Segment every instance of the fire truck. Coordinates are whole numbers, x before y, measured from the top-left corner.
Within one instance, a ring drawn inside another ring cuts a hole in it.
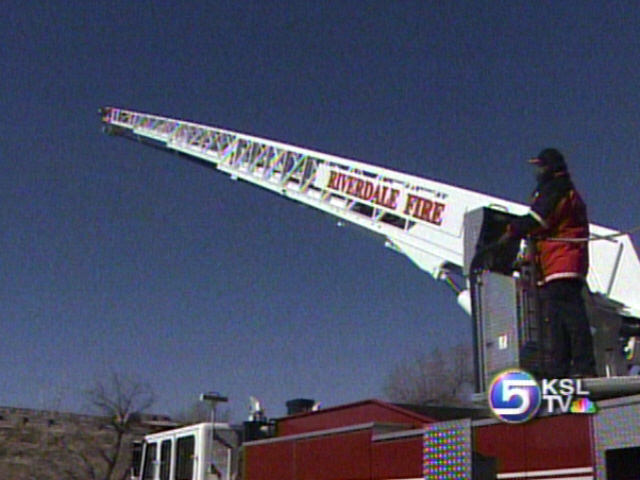
[[[565,394],[587,393],[581,406],[598,404],[598,414],[568,414],[568,404],[557,394],[558,405],[566,405],[558,415],[545,388],[549,409],[525,424],[508,424],[492,415],[487,395],[499,373],[515,369],[532,372],[536,379],[543,379],[549,367],[549,340],[533,264],[526,260],[526,240],[495,250],[495,243],[513,216],[527,214],[528,207],[485,194],[369,164],[216,127],[112,107],[100,108],[104,132],[175,153],[212,167],[233,179],[247,182],[370,231],[382,238],[385,246],[409,258],[419,268],[452,287],[459,305],[471,315],[473,322],[476,400],[479,411],[454,413],[395,406],[378,401],[318,411],[303,411],[273,422],[258,416],[240,428],[209,423],[147,437],[142,454],[141,480],[268,479],[460,478],[615,479],[640,478],[640,345],[640,261],[629,234],[592,224],[588,241],[590,260],[587,301],[599,377],[565,385]],[[529,401],[514,383],[506,396]],[[395,465],[393,458],[400,459],[407,469]],[[413,452],[410,460],[402,452]],[[360,463],[349,467],[351,459]]]

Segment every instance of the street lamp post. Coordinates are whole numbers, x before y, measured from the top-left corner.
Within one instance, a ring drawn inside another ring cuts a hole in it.
[[[210,403],[211,407],[211,421],[214,425],[215,429],[216,413],[216,408],[219,403],[228,403],[228,397],[223,396],[216,392],[209,392],[207,393],[202,393],[200,397],[200,401],[205,401]]]
[[[207,393],[202,393],[200,397],[200,401],[205,401],[210,403],[211,407],[212,438],[214,442],[218,439],[216,432],[216,408],[219,403],[228,403],[228,397],[223,396],[216,392],[209,392]],[[219,470],[214,461],[210,466],[210,473],[217,475],[219,479],[223,479],[223,472]],[[228,479],[229,472],[226,469],[226,474]],[[228,458],[227,463],[230,464],[230,458]],[[228,451],[226,455],[231,455]]]

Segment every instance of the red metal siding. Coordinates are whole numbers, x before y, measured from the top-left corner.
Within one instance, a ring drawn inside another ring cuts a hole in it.
[[[422,434],[407,438],[395,439],[385,436],[385,440],[373,442],[373,424],[400,424],[408,428],[420,429],[426,424],[434,421],[430,418],[390,404],[373,399],[348,405],[286,417],[278,421],[278,438],[245,446],[246,458],[246,480],[363,480],[397,478],[419,478],[422,473]],[[318,433],[332,429],[338,430],[318,435]],[[358,426],[355,430],[348,427]],[[287,438],[294,435],[298,438]]]
[[[407,439],[378,442],[373,443],[371,465],[372,479],[407,478],[421,478],[423,473],[422,464],[423,440],[422,434],[415,437],[411,437]]]
[[[296,441],[296,466],[297,480],[363,480],[371,478],[370,464],[371,452],[371,431],[362,431],[353,433]]]
[[[295,463],[294,442],[276,442],[257,445],[251,445],[246,447],[244,451],[244,470],[246,479],[255,480],[298,480],[295,470]]]
[[[474,450],[486,456],[498,458],[498,472],[505,472],[522,471],[522,461],[526,457],[525,436],[525,425],[512,425],[502,423],[498,424],[474,428],[473,432],[474,446]]]
[[[582,415],[563,415],[536,419],[529,423],[520,425],[498,424],[474,428],[474,438],[475,450],[484,455],[498,458],[498,472],[503,473],[583,467],[593,465],[590,429],[590,417]]]
[[[393,478],[418,478],[422,476],[422,436],[376,442],[372,442],[372,430],[359,431],[304,439],[294,439],[262,444],[246,445],[245,450],[245,480],[377,480]]]
[[[584,415],[564,415],[545,418],[526,424],[527,458],[529,470],[581,467],[592,465],[592,459],[590,425],[590,416]]]

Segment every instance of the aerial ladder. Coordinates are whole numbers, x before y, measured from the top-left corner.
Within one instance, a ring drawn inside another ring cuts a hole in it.
[[[473,261],[481,247],[478,242],[485,236],[483,248],[488,248],[498,232],[498,226],[514,215],[527,214],[527,206],[481,193],[366,163],[225,129],[113,107],[100,108],[104,131],[176,153],[210,166],[236,180],[244,181],[333,216],[341,223],[353,224],[379,235],[386,246],[404,255],[435,279],[445,281],[454,288],[460,305],[469,313],[479,309],[479,296],[472,287],[482,285],[482,277],[473,271]],[[599,374],[607,377],[628,375],[640,362],[640,352],[636,341],[640,338],[640,261],[629,235],[606,227],[591,224],[589,245],[590,265],[587,281],[591,296],[590,306],[598,328],[605,333],[606,339],[596,343]],[[531,298],[532,284],[523,289],[526,272],[522,272],[517,284],[522,291],[515,307],[539,315]],[[483,326],[476,327],[476,360],[487,357],[481,351],[491,340],[482,337]],[[477,366],[477,391],[483,391],[490,371]],[[522,331],[521,320],[514,328]]]

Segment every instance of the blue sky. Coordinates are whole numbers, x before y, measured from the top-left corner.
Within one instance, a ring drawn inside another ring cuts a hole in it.
[[[36,408],[82,409],[79,391],[110,369],[136,374],[153,385],[158,395],[155,411],[172,413],[188,407],[202,391],[216,390],[230,397],[232,416],[243,419],[250,394],[262,399],[269,416],[282,416],[286,399],[312,397],[328,406],[381,396],[384,379],[397,363],[434,348],[471,342],[470,322],[446,289],[374,238],[353,228],[337,228],[333,219],[179,158],[101,134],[97,108],[111,105],[229,128],[403,171],[525,203],[535,181],[524,160],[548,145],[562,149],[594,222],[622,230],[638,225],[640,81],[640,8],[636,2],[552,1],[370,1],[98,2],[6,2],[0,10],[0,307],[0,404]]]

